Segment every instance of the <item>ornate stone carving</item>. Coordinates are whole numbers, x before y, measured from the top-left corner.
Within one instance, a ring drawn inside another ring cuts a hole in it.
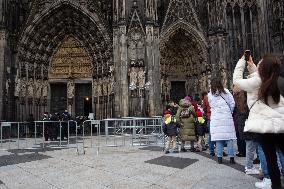
[[[19,97],[20,96],[21,84],[21,79],[17,77],[15,79],[15,88],[14,95],[15,97]]]
[[[37,99],[41,98],[42,94],[42,88],[43,86],[41,80],[36,80],[35,83],[35,96]]]
[[[69,99],[73,99],[75,95],[75,84],[73,80],[68,80],[67,85],[67,98]]]
[[[101,78],[99,78],[97,84],[97,94],[98,96],[102,96],[103,95],[102,86],[103,83]]]
[[[94,79],[92,83],[92,87],[93,91],[92,89],[93,97],[97,97],[98,95],[97,91],[98,85],[97,81],[95,80]]]
[[[67,36],[59,47],[57,51],[53,57],[51,67],[49,73],[49,78],[88,78],[92,77],[92,65],[91,60],[88,54],[84,48],[78,40],[72,36]]]
[[[28,85],[27,88],[27,95],[29,98],[33,98],[34,94],[34,84],[33,79],[30,78],[27,85]]]
[[[26,89],[27,85],[26,80],[27,79],[23,78],[20,83],[21,85],[20,91],[20,95],[21,97],[25,97],[26,95]]]
[[[171,83],[168,78],[166,78],[165,85],[165,92],[166,96],[169,96],[170,98],[171,87]]]
[[[162,29],[162,33],[164,31],[173,24],[180,20],[184,21],[201,30],[201,26],[199,22],[198,18],[194,9],[192,5],[191,1],[187,0],[171,0],[169,6],[168,11],[165,18]]]
[[[110,77],[108,83],[108,95],[114,94],[112,93],[115,91],[113,91],[115,80],[114,82],[114,77]]]
[[[109,95],[108,94],[108,79],[105,77],[104,77],[102,82],[103,94],[105,96]]]
[[[139,88],[144,88],[145,86],[145,72],[143,68],[141,67],[140,66],[138,73],[138,84]]]
[[[135,67],[131,67],[130,74],[129,72],[130,80],[130,84],[137,85],[137,72]]]
[[[45,98],[47,98],[48,94],[48,86],[49,88],[48,80],[44,80],[43,82],[42,91],[42,96]]]

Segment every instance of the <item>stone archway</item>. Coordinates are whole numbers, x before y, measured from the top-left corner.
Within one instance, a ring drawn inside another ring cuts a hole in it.
[[[166,101],[173,100],[177,101],[182,98],[186,95],[193,95],[197,93],[199,94],[204,91],[207,91],[210,84],[209,80],[211,76],[211,71],[208,63],[207,44],[203,34],[190,25],[180,22],[175,24],[166,31],[162,32],[161,39],[160,51],[161,57],[160,65],[161,75],[161,88],[162,98],[164,102]]]
[[[87,71],[88,84],[95,86],[90,88],[92,100],[97,103],[93,106],[98,108],[96,110],[101,117],[105,117],[109,113],[111,108],[105,104],[110,102],[112,98],[105,98],[111,95],[110,90],[105,91],[102,95],[100,100],[95,91],[104,88],[108,89],[109,84],[112,80],[109,70],[112,65],[111,57],[112,51],[112,44],[109,35],[106,31],[103,24],[95,12],[90,13],[83,7],[70,1],[60,1],[41,13],[31,21],[29,26],[25,28],[22,34],[18,49],[18,67],[15,88],[15,96],[17,100],[17,115],[24,115],[17,119],[22,120],[26,119],[27,115],[33,113],[38,120],[42,112],[50,110],[50,103],[51,99],[50,88],[50,81],[54,79],[54,75],[50,74],[52,69],[51,65],[52,59],[57,49],[67,36],[72,36],[80,42],[84,48],[84,52],[89,55],[89,62],[91,65]],[[70,74],[76,75],[73,69]],[[72,57],[72,61],[77,61]],[[67,83],[67,78],[66,81],[60,81]]]

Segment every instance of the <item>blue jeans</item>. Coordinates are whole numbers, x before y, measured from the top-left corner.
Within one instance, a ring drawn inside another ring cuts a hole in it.
[[[225,142],[227,143],[228,156],[230,157],[234,157],[235,150],[234,149],[234,141],[232,140],[228,140],[226,141],[216,141],[217,157],[223,157],[223,147]]]
[[[258,145],[258,153],[261,166],[262,171],[263,173],[263,177],[266,178],[270,178],[267,165],[266,159],[262,148],[261,145]],[[283,176],[284,174],[284,157],[280,150],[281,149],[277,149],[277,152],[278,162],[281,166],[281,172]]]
[[[208,143],[210,155],[213,154],[214,154],[214,145],[217,144],[213,141],[211,141],[210,126],[210,120],[208,120],[207,125],[209,132]]]
[[[253,140],[247,140],[245,141],[246,143],[246,165],[245,165],[247,169],[252,169],[253,167],[254,154],[258,145],[258,143]]]

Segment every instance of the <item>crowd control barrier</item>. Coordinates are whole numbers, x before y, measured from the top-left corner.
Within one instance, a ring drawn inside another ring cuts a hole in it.
[[[134,117],[112,118],[100,120],[87,120],[82,123],[78,123],[72,120],[68,121],[46,121],[24,122],[1,122],[0,137],[0,148],[5,150],[8,149],[34,149],[57,148],[75,148],[78,154],[85,154],[85,148],[95,148],[98,155],[101,148],[108,147],[135,146],[164,145],[164,139],[162,131],[162,117],[157,117],[148,118],[142,117]]]

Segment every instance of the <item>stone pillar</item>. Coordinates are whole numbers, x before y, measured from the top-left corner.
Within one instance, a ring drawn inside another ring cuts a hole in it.
[[[129,112],[129,93],[128,74],[128,67],[127,44],[126,27],[124,24],[123,26],[119,26],[120,36],[120,42],[119,40],[120,48],[120,63],[121,69],[120,67],[121,77],[120,83],[121,85],[121,116],[124,117],[128,116]]]
[[[120,101],[121,103],[121,89],[120,85],[121,81],[121,72],[120,57],[119,34],[119,30],[118,28],[114,28],[113,33],[113,52],[114,60],[115,78],[114,92],[115,94],[114,101],[115,105],[115,109],[114,111],[115,117],[120,116],[121,108]]]
[[[0,120],[1,120],[5,119],[3,110],[4,106],[4,87],[5,81],[4,83],[5,78],[5,74],[4,76],[5,70],[5,57],[6,39],[6,34],[5,30],[0,30]]]
[[[148,74],[147,72],[148,77],[147,82],[150,82],[151,84],[148,93],[148,99],[149,113],[148,111],[149,116],[153,116],[154,114],[154,82],[155,82],[153,77],[154,67],[154,62],[153,41],[153,26],[151,25],[147,25],[146,28],[146,46],[147,66]]]
[[[260,10],[259,17],[260,21],[259,26],[261,26],[260,34],[259,35],[261,40],[260,41],[260,53],[262,57],[265,53],[272,51],[270,41],[271,41],[269,35],[269,29],[268,20],[269,16],[268,11],[268,4],[267,6],[268,1],[259,1]]]

